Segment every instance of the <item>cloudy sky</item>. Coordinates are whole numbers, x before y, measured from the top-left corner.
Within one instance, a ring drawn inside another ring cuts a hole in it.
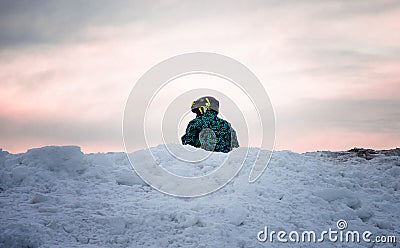
[[[136,81],[152,66],[172,56],[188,52],[201,51],[219,53],[233,58],[244,64],[260,79],[268,93],[275,110],[276,124],[276,150],[288,149],[300,152],[314,150],[342,150],[354,147],[393,148],[400,145],[400,1],[366,1],[359,0],[349,1],[280,1],[276,0],[256,1],[29,1],[0,1],[0,147],[11,152],[22,152],[29,148],[48,145],[80,145],[85,152],[110,151],[123,151],[122,121],[125,102]]]

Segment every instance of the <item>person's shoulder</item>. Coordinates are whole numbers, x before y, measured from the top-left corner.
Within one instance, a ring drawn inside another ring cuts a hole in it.
[[[194,125],[198,124],[202,122],[202,117],[200,116],[198,116],[196,117],[189,122],[189,125]]]
[[[217,117],[219,121],[225,124],[230,126],[231,125],[230,122],[229,122],[226,120],[222,118],[218,117]]]

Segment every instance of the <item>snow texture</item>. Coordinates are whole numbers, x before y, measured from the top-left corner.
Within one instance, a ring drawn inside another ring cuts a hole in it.
[[[137,176],[124,153],[83,154],[78,146],[63,147],[46,147],[30,150],[22,154],[10,154],[0,149],[0,247],[394,247],[394,244],[352,243],[329,242],[319,243],[262,243],[257,240],[257,233],[267,226],[271,230],[297,231],[308,230],[320,231],[335,227],[339,218],[347,221],[349,230],[370,231],[375,235],[394,235],[400,239],[400,160],[398,154],[375,154],[370,160],[351,152],[316,152],[301,154],[285,151],[274,152],[267,169],[255,183],[248,183],[248,176],[258,150],[252,147],[249,151],[254,160],[247,160],[239,174],[221,190],[206,196],[194,198],[181,198],[169,196],[152,189]],[[191,164],[177,161],[168,152],[163,144],[152,149],[160,163],[165,169],[184,175],[196,176],[213,171],[225,158],[226,154],[215,153],[205,162]]]

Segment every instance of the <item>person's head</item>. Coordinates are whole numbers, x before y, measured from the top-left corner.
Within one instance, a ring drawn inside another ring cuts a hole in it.
[[[191,109],[191,110],[194,114],[195,112],[197,116],[203,115],[206,111],[211,110],[212,110],[218,113],[219,111],[219,101],[213,97],[209,96],[204,96],[206,97],[202,97],[192,102]]]

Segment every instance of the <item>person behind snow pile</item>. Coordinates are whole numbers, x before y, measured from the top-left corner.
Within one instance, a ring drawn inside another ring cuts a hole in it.
[[[181,138],[183,145],[190,145],[210,151],[229,153],[233,148],[239,147],[235,130],[232,128],[230,123],[218,117],[219,107],[219,102],[214,97],[206,96],[207,97],[202,97],[192,103],[191,110],[198,116],[189,122],[185,133]]]

